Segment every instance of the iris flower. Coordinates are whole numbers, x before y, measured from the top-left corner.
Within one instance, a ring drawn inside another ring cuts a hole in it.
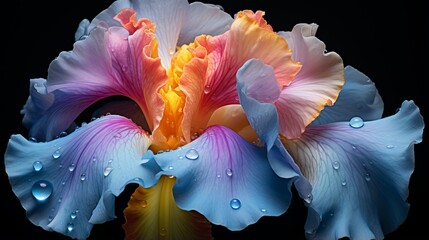
[[[28,128],[28,137],[17,134],[11,136],[5,154],[5,166],[12,188],[32,223],[48,231],[54,231],[76,239],[87,239],[93,226],[115,218],[115,200],[128,184],[135,183],[137,187],[124,211],[126,221],[123,226],[127,239],[212,239],[211,224],[221,225],[233,231],[239,231],[256,222],[263,216],[279,216],[289,209],[294,188],[308,209],[305,234],[308,239],[383,239],[385,234],[393,231],[406,219],[409,206],[407,200],[409,179],[414,169],[414,145],[421,142],[424,123],[418,108],[412,100],[405,100],[394,115],[382,118],[383,102],[373,82],[356,68],[345,64],[338,53],[326,51],[325,44],[315,36],[319,25],[312,23],[298,23],[289,31],[277,31],[264,19],[265,11],[242,10],[231,16],[219,6],[183,0],[117,0],[90,21],[83,19],[76,32],[73,50],[62,52],[51,62],[46,79],[30,79],[30,95],[22,110],[24,126]],[[77,119],[92,106],[99,106],[81,125]]]

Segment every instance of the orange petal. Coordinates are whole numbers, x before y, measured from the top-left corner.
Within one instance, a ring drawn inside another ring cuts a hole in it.
[[[172,189],[175,182],[175,178],[171,178],[163,175],[155,186],[146,189],[140,186],[136,190],[131,197],[127,207],[124,211],[126,222],[123,226],[126,235],[125,240],[148,239],[167,239],[184,240],[213,239],[211,232],[211,224],[200,214],[194,211],[185,211],[178,208],[175,203],[172,192]]]

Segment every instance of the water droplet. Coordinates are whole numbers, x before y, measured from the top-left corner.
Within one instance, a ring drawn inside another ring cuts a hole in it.
[[[173,170],[175,168],[172,166],[168,166],[168,170]]]
[[[169,50],[169,54],[172,55],[175,53],[175,49],[174,48],[170,48]]]
[[[366,181],[370,181],[371,179],[371,178],[369,173],[365,173],[365,179]]]
[[[77,213],[78,212],[74,211],[70,214],[70,218],[73,219],[75,219],[77,217]]]
[[[41,180],[33,184],[31,191],[32,194],[34,198],[40,202],[46,201],[51,195],[53,191],[53,187],[51,183],[47,181],[43,180]]]
[[[191,160],[195,160],[199,157],[199,153],[194,149],[191,149],[187,151],[185,155],[186,158]]]
[[[182,160],[183,158],[183,156],[178,155],[178,159]]]
[[[58,200],[58,203],[61,203],[62,202],[62,198],[61,196]]]
[[[59,138],[64,137],[68,135],[67,132],[63,131],[59,133],[61,134],[58,135]]]
[[[340,163],[338,161],[334,161],[332,164],[333,168],[336,170],[338,170],[340,167]]]
[[[143,208],[147,207],[147,201],[146,200],[142,200],[140,206],[141,204],[142,209]]]
[[[355,150],[358,148],[354,145],[352,145],[352,149]]]
[[[69,171],[72,172],[75,170],[75,163],[71,163],[68,168]]]
[[[217,174],[216,178],[217,177],[219,180],[221,178],[221,174]]]
[[[346,186],[347,184],[346,180],[343,180],[341,183],[342,186]]]
[[[311,203],[313,199],[313,195],[311,193],[307,195],[308,196],[304,198],[304,201],[308,204],[310,204]]]
[[[60,149],[57,149],[53,154],[52,156],[54,159],[58,159],[61,155],[61,153]]]
[[[73,231],[74,227],[74,224],[73,223],[69,223],[67,226],[67,228],[68,232],[69,232]]]
[[[67,182],[63,181],[61,183],[62,185],[66,185],[64,184]]]
[[[333,211],[332,213],[331,211],[330,216],[333,217],[334,215]]]
[[[259,209],[262,211],[260,212],[266,213],[268,211],[264,208]]]
[[[113,169],[113,167],[109,166],[105,168],[103,174],[106,178],[112,171]]]
[[[93,155],[92,161],[95,162],[96,162],[97,158],[94,156]]]
[[[167,230],[163,227],[162,227],[159,232],[160,236],[161,236],[165,237],[167,234]]]
[[[43,166],[42,162],[38,161],[35,161],[33,164],[33,169],[37,172],[39,172],[43,167]]]
[[[129,69],[128,68],[126,65],[122,65],[122,68],[121,68],[123,72],[125,72]]]
[[[113,162],[113,159],[109,159],[108,162],[109,164]]]
[[[53,219],[52,216],[48,216],[48,220],[50,223]]]
[[[362,118],[358,117],[354,117],[350,119],[349,125],[353,128],[360,128],[364,126],[364,122]]]
[[[141,164],[145,164],[149,162],[151,159],[142,157],[141,160]]]
[[[239,209],[241,207],[241,203],[240,200],[239,200],[235,198],[231,200],[230,203],[231,208],[235,210]]]
[[[211,89],[211,86],[210,85],[206,85],[204,88],[204,93],[206,94],[210,93]]]
[[[172,179],[172,178],[176,177],[173,175],[169,175],[168,177]]]
[[[81,174],[80,179],[81,181],[85,181],[86,177],[86,174],[82,173],[84,174]]]
[[[391,149],[392,149],[396,146],[392,145],[387,145],[386,148]]]
[[[231,177],[232,175],[232,171],[229,167],[227,170],[226,168],[226,172],[227,176]]]
[[[34,137],[30,137],[28,140],[32,142],[37,142],[37,139]]]

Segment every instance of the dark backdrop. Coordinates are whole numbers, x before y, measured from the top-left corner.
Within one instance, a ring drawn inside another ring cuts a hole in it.
[[[265,17],[275,30],[291,30],[294,25],[301,22],[319,24],[317,36],[326,43],[328,51],[335,51],[341,55],[345,65],[351,65],[368,75],[375,83],[385,103],[385,116],[393,114],[404,100],[414,100],[427,120],[429,90],[426,88],[428,61],[426,57],[429,27],[428,17],[429,13],[427,4],[420,0],[400,1],[388,1],[388,4],[353,0],[338,3],[317,1],[281,1],[267,0],[256,3],[248,1],[213,1],[209,2],[222,5],[227,12],[233,14],[240,10],[246,9],[267,11]],[[46,77],[48,65],[63,50],[71,50],[74,39],[74,34],[79,22],[84,18],[92,19],[98,13],[109,6],[112,1],[102,0],[89,2],[81,0],[67,1],[26,1],[20,0],[1,4],[1,11],[1,53],[2,61],[1,68],[2,78],[1,107],[2,117],[0,151],[3,155],[9,136],[17,133],[26,134],[26,130],[22,127],[20,111],[28,96],[29,78]],[[428,199],[427,195],[428,171],[428,142],[426,130],[423,142],[415,146],[416,167],[409,186],[409,201],[411,206],[408,218],[396,231],[386,236],[386,240],[403,239],[428,239]],[[295,199],[287,213],[277,218],[263,218],[257,223],[240,232],[231,232],[222,227],[213,226],[214,239],[250,239],[258,235],[266,239],[304,239],[304,232],[303,228],[306,216],[306,209],[299,200]],[[0,196],[2,221],[0,229],[0,239],[68,239],[60,234],[45,231],[41,228],[33,225],[27,220],[23,209],[11,189],[4,171],[4,162],[0,161],[1,192]],[[117,200],[117,219],[94,227],[90,239],[123,239],[123,232],[121,226],[123,222],[122,212],[132,191],[130,186]]]

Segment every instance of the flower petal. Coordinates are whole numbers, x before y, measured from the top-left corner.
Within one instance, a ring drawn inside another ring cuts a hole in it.
[[[49,68],[47,83],[47,90],[49,94],[54,95],[52,104],[37,121],[31,126],[30,134],[40,140],[50,140],[60,132],[68,128],[73,120],[87,107],[99,100],[114,95],[122,95],[134,100],[142,109],[151,128],[156,128],[162,115],[163,102],[158,92],[167,79],[165,71],[161,66],[158,58],[154,58],[153,47],[157,45],[152,32],[143,28],[138,30],[132,35],[128,35],[128,32],[120,28],[111,28],[107,30],[97,27],[87,39],[75,43],[73,51],[69,52],[62,52],[57,59],[52,62]],[[161,106],[158,108],[151,108],[147,106]]]
[[[225,26],[229,25],[232,21],[231,16],[213,5],[196,2],[190,4],[185,0],[174,0],[160,1],[148,0],[140,1],[118,0],[94,18],[88,28],[90,32],[102,22],[110,26],[120,26],[117,22],[112,19],[124,8],[130,8],[137,12],[137,18],[148,18],[156,24],[156,33],[159,44],[159,55],[162,61],[162,65],[165,69],[169,68],[172,55],[176,50],[176,46],[193,42],[195,37],[202,34],[215,35],[221,34],[228,30]]]
[[[318,125],[341,121],[347,121],[353,117],[358,116],[367,121],[379,119],[382,117],[384,106],[383,101],[376,88],[374,83],[364,74],[351,66],[346,66],[344,70],[345,76],[345,83],[341,91],[337,100],[333,106],[328,106],[323,109],[321,113],[310,125]]]
[[[211,224],[201,215],[194,211],[185,211],[178,208],[175,203],[172,192],[175,179],[163,175],[155,186],[148,188],[138,187],[132,195],[127,207],[124,211],[126,221],[123,227],[125,231],[125,240],[138,239],[202,239],[213,239],[211,233]]]
[[[191,2],[187,15],[180,33],[177,46],[179,46],[193,42],[195,37],[203,34],[208,35],[214,36],[222,34],[228,30],[230,26],[234,19],[227,13],[223,11],[217,6],[209,4],[205,4],[200,2]]]
[[[147,187],[156,184],[155,174],[159,169],[153,160],[143,166],[141,158],[145,153],[150,143],[148,135],[129,120],[119,116],[110,115],[96,120],[67,136],[50,141],[37,143],[25,140],[21,135],[13,135],[10,140],[5,155],[5,166],[13,191],[20,200],[31,222],[49,231],[55,231],[74,238],[84,239],[89,236],[93,224],[102,223],[115,217],[114,203],[115,199],[124,189],[125,185],[131,182],[135,182]]]
[[[318,26],[315,24],[298,24],[289,32],[280,32],[279,35],[283,36],[287,41],[292,50],[292,59],[301,63],[302,67],[301,71],[297,74],[291,84],[283,89],[279,99],[276,103],[276,107],[279,115],[280,133],[287,138],[295,138],[300,136],[304,131],[306,126],[310,124],[320,113],[320,112],[326,105],[330,106],[335,102],[344,83],[344,68],[342,59],[337,53],[333,52],[325,53],[325,44],[314,36]]]
[[[269,102],[272,100],[263,95],[258,97],[263,101],[259,101],[252,97],[254,90],[251,84],[259,79],[259,74],[252,74],[255,72],[264,72],[268,76],[272,76],[273,69],[268,65],[266,65],[259,60],[253,59],[246,62],[237,74],[237,87],[239,95],[239,99],[250,124],[255,131],[259,138],[265,145],[270,165],[276,174],[282,178],[293,179],[299,194],[305,201],[310,197],[311,187],[307,180],[303,177],[299,168],[281,143],[279,136],[279,121],[277,111],[274,104]],[[266,88],[271,88],[267,84],[260,89],[260,95],[264,93]],[[273,76],[268,81],[274,81]]]
[[[222,126],[211,126],[200,137],[188,144],[176,150],[155,155],[155,160],[163,170],[160,174],[173,175],[177,178],[173,191],[174,197],[178,206],[184,210],[195,210],[201,213],[212,223],[225,226],[231,230],[240,230],[256,222],[263,216],[278,216],[286,211],[291,200],[290,184],[289,180],[278,177],[272,170],[267,160],[265,149],[256,146],[249,143],[232,131]]]
[[[30,79],[30,95],[21,112],[24,116],[23,120],[23,124],[26,128],[31,129],[33,125],[37,123],[40,118],[42,117],[45,112],[52,104],[54,100],[54,96],[52,93],[48,93],[46,85],[46,79],[39,78],[37,79]],[[33,134],[30,130],[30,136]]]
[[[182,83],[184,88],[193,89],[192,95],[187,94],[187,98],[194,100],[186,103],[186,108],[190,110],[187,118],[192,119],[192,127],[197,130],[201,128],[205,128],[208,121],[215,110],[223,106],[238,103],[238,99],[236,85],[236,74],[240,67],[248,60],[254,58],[258,59],[269,65],[273,68],[278,87],[289,84],[300,69],[300,64],[291,60],[292,54],[285,40],[280,36],[273,32],[262,17],[264,13],[260,12],[243,11],[238,13],[236,18],[232,24],[230,30],[224,34],[212,37],[204,35],[196,38],[195,43],[206,52],[202,61],[206,66],[202,64],[185,69],[183,75],[201,77],[189,79],[188,84]]]
[[[308,239],[335,239],[346,237],[353,239],[383,239],[384,235],[396,229],[407,217],[409,206],[407,202],[409,181],[414,168],[414,144],[421,142],[424,123],[417,107],[412,101],[404,101],[398,114],[383,119],[365,122],[359,129],[351,127],[348,121],[309,127],[300,139],[292,140],[284,140],[285,145],[313,186],[313,200],[310,206],[307,222],[305,227]]]

